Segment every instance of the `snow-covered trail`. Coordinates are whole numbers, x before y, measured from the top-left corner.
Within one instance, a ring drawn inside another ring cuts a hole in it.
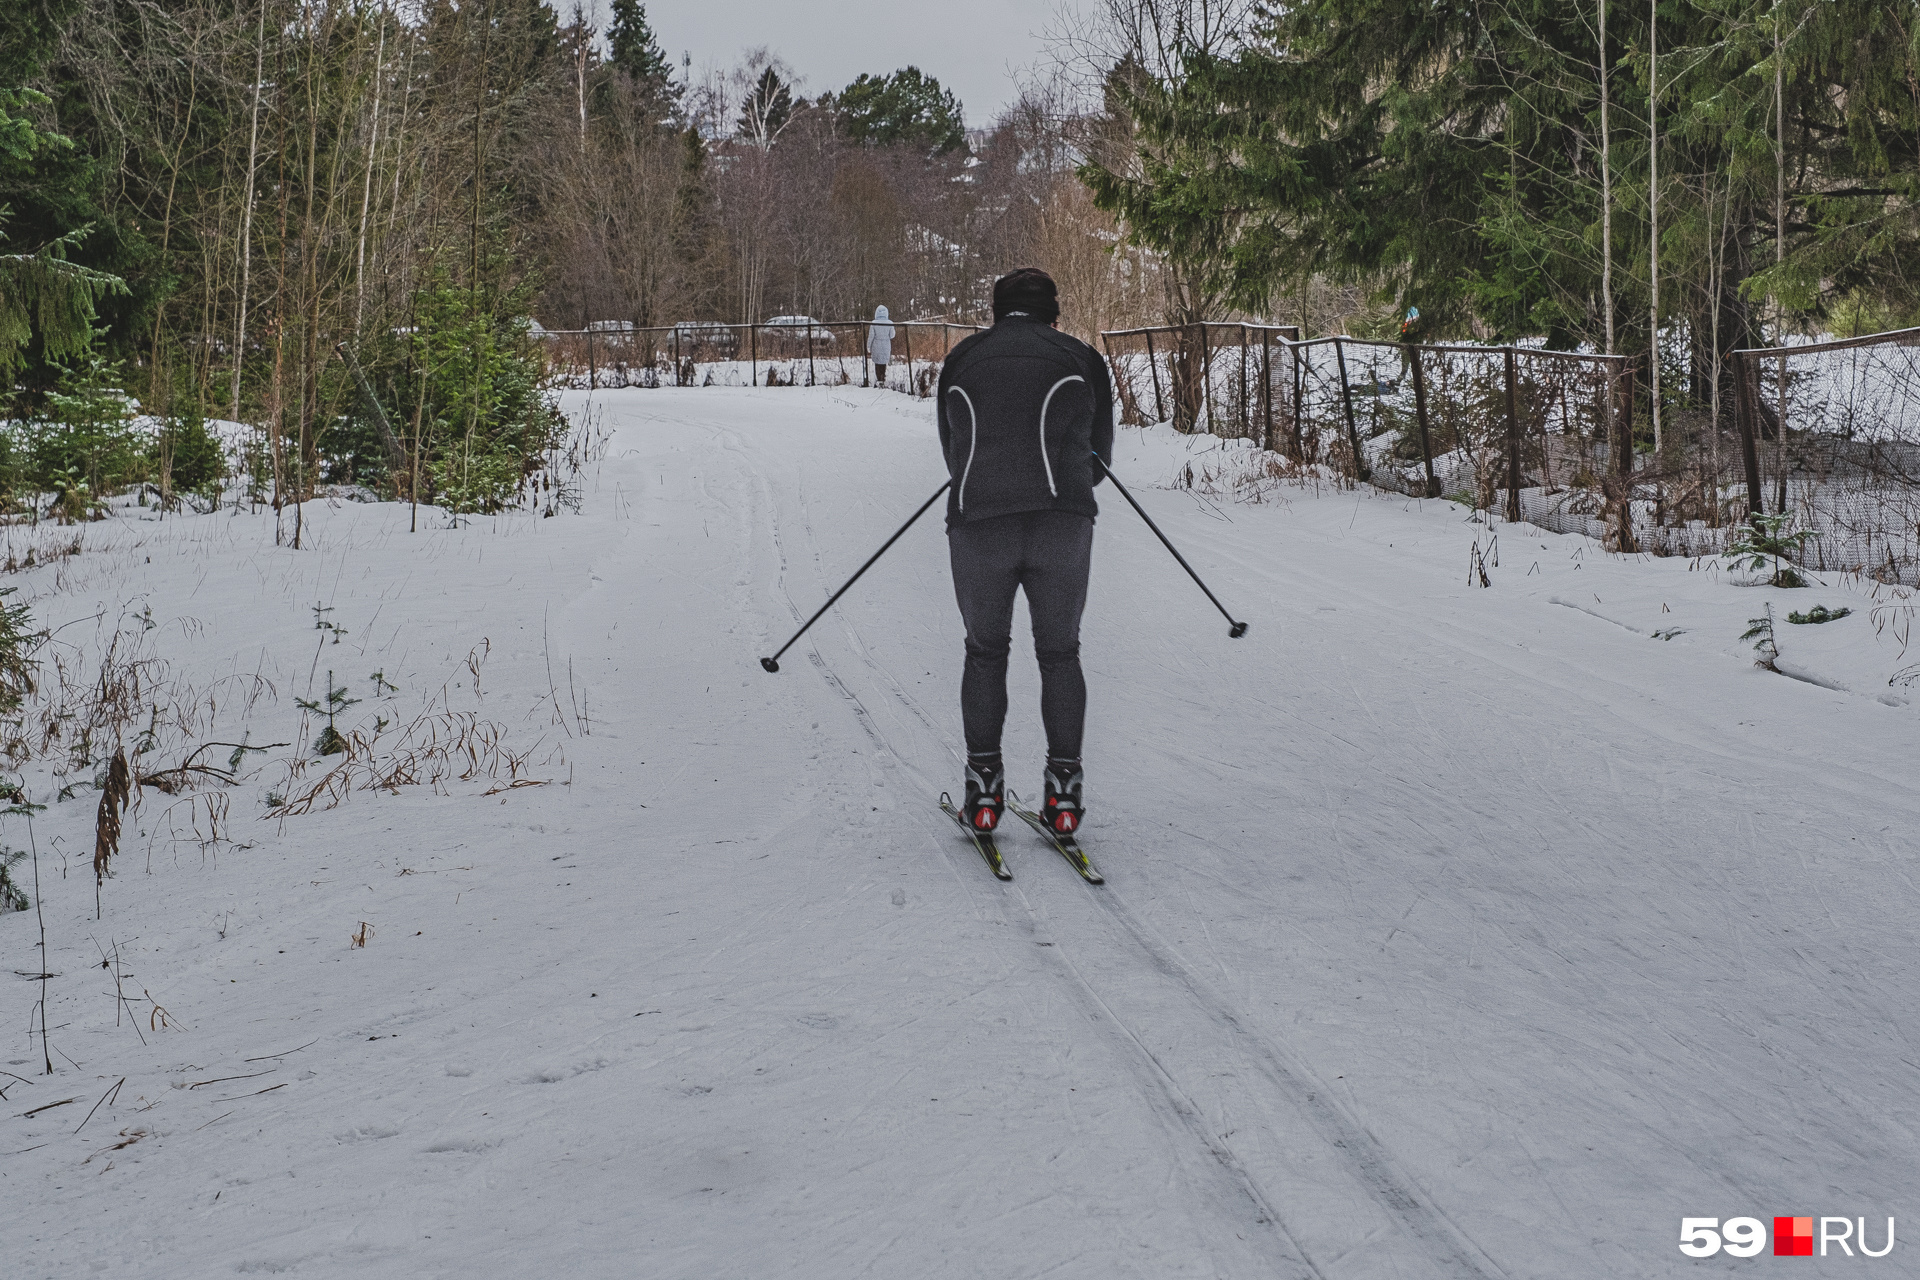
[[[808,857],[904,875],[916,951],[940,968],[994,979],[969,997],[975,1027],[1038,988],[1048,1014],[1019,1037],[1019,1074],[958,1054],[1025,1133],[1062,1123],[1090,1086],[1117,1097],[1094,1135],[1068,1125],[1084,1176],[1046,1139],[980,1168],[943,1150],[933,1169],[897,1170],[899,1122],[941,1144],[935,1113],[887,1124],[881,1188],[841,1187],[879,1219],[913,1223],[884,1269],[921,1273],[955,1252],[976,1262],[980,1217],[926,1211],[955,1189],[1040,1208],[1036,1221],[989,1216],[1012,1247],[1007,1274],[1047,1271],[1023,1225],[1089,1274],[1114,1273],[1144,1243],[1156,1274],[1191,1265],[1333,1274],[1652,1274],[1681,1261],[1669,1240],[1682,1213],[1731,1215],[1816,1194],[1895,1211],[1912,1166],[1903,1046],[1913,938],[1904,840],[1917,804],[1901,766],[1915,729],[1910,715],[1763,674],[1721,652],[1662,645],[1545,598],[1465,588],[1459,508],[1330,496],[1217,514],[1181,494],[1145,498],[1256,630],[1238,644],[1131,514],[1108,500],[1086,633],[1094,700],[1088,761],[1101,806],[1089,835],[1112,885],[1092,894],[1033,842],[1009,833],[1018,880],[1000,889],[926,802],[955,777],[957,628],[937,528],[906,539],[770,682],[750,668],[943,477],[923,430],[925,407],[823,391],[843,404],[836,427],[778,420],[787,402],[688,397],[658,411],[740,457],[739,497],[721,505],[756,513],[740,581],[762,642],[731,655],[745,673],[741,726],[753,735],[805,732],[821,782],[781,797]],[[1019,667],[1010,755],[1036,774],[1039,752],[1030,667]],[[1151,482],[1170,472],[1168,441],[1127,433],[1126,471]],[[1128,1225],[1086,1239],[1059,1218],[1117,1212]],[[1575,581],[1675,570],[1681,565],[1594,565]],[[745,742],[715,750],[716,776],[738,768]],[[1152,1214],[1128,1194],[1150,1170]],[[838,1125],[834,1141],[860,1148],[859,1125]]]
[[[84,1075],[147,1073],[156,1136],[122,1154],[112,1198],[80,1146],[11,1124],[0,1153],[0,1236],[40,1274],[195,1276],[253,1269],[319,1275],[1620,1277],[1679,1274],[1679,1218],[1824,1214],[1905,1217],[1917,1178],[1913,710],[1756,671],[1732,643],[1649,643],[1651,626],[1758,611],[1757,599],[1681,562],[1619,562],[1582,541],[1505,528],[1491,589],[1465,586],[1467,547],[1488,534],[1454,505],[1291,489],[1270,505],[1220,505],[1158,485],[1213,442],[1123,430],[1115,467],[1251,632],[1239,641],[1122,502],[1105,490],[1083,646],[1090,686],[1088,846],[1109,884],[1094,890],[1019,827],[1002,837],[1016,880],[1001,886],[931,802],[957,782],[959,627],[934,512],[767,676],[756,665],[944,478],[924,402],[850,389],[602,392],[614,441],[585,514],[482,544],[448,536],[427,566],[381,542],[382,571],[486,600],[445,632],[538,635],[487,669],[494,700],[551,698],[543,654],[568,654],[588,711],[564,742],[573,782],[490,799],[372,798],[291,825],[273,855],[225,853],[221,864],[108,885],[141,937],[202,1028],[130,1065],[99,1048]],[[187,1095],[192,1073],[318,1038],[239,1126]],[[1016,790],[1038,786],[1037,678],[1018,634],[1008,755]],[[186,936],[181,899],[242,887],[252,905],[234,939]],[[348,952],[343,933],[378,911],[379,940]],[[251,965],[282,965],[273,983],[226,983]],[[90,922],[92,885],[57,905]],[[322,856],[345,887],[307,883]]]

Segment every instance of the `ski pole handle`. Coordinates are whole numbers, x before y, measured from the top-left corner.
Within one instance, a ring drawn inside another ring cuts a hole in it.
[[[1241,638],[1249,627],[1246,622],[1235,620],[1173,544],[1096,452],[1092,455],[1102,470],[1168,550],[1230,624],[1229,638]]]
[[[953,484],[949,478],[920,507],[820,608],[773,656],[760,658],[760,664],[768,673],[777,673],[780,669],[778,659],[851,587]]]

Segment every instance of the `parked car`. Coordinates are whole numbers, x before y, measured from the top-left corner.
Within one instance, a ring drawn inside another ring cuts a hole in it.
[[[810,337],[814,349],[831,349],[835,344],[834,335],[815,318],[804,315],[784,315],[771,318],[761,329],[762,339],[777,343],[790,343],[804,349]]]
[[[588,320],[588,333],[593,343],[603,351],[621,351],[634,342],[634,322],[630,320]]]
[[[740,329],[722,323],[709,321],[681,321],[672,326],[667,338],[669,352],[677,342],[683,357],[697,359],[733,359],[740,348],[742,335]]]

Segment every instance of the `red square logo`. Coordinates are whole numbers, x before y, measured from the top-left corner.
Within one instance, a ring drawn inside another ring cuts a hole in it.
[[[1809,1217],[1774,1217],[1773,1222],[1774,1256],[1813,1256],[1813,1219]]]

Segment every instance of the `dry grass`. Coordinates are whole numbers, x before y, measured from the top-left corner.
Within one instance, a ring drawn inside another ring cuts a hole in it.
[[[0,562],[0,572],[15,573],[29,570],[73,557],[82,553],[84,549],[82,537],[74,536],[70,540],[64,539],[43,545],[29,543],[23,553],[16,551],[9,541],[4,562]]]
[[[542,743],[517,751],[507,743],[505,726],[474,713],[446,709],[445,692],[411,723],[387,732],[363,728],[343,734],[344,752],[319,759],[290,761],[285,784],[275,791],[285,799],[270,811],[270,816],[284,818],[330,809],[346,802],[354,791],[396,791],[403,786],[426,786],[441,794],[448,794],[448,783],[487,780],[496,784],[486,795],[545,782],[530,776],[532,758]],[[324,762],[328,767],[317,776],[309,776],[311,768]]]
[[[132,786],[130,770],[125,751],[117,749],[108,770],[97,813],[96,838],[93,865],[96,875],[96,889],[103,885],[112,859],[118,852],[121,829],[121,815],[129,803]]]
[[[1241,503],[1285,502],[1284,487],[1317,488],[1329,479],[1324,468],[1295,462],[1278,453],[1249,449],[1221,449],[1206,452],[1186,463],[1170,485],[1212,499]]]
[[[277,698],[275,684],[260,675],[232,675],[199,689],[174,677],[172,666],[155,652],[152,636],[159,630],[148,612],[125,612],[109,627],[105,613],[76,620],[96,624],[95,644],[72,640],[63,635],[75,622],[56,629],[44,639],[36,663],[38,678],[18,713],[0,726],[0,752],[17,765],[28,760],[66,754],[70,768],[84,768],[129,743],[134,764],[171,741],[185,749],[212,731],[224,710],[243,719],[262,701]],[[189,773],[208,771],[192,759],[193,751],[174,770],[139,770],[139,784],[169,791],[181,790]],[[190,638],[199,628],[191,619],[182,619],[183,630]]]
[[[203,853],[223,843],[233,843],[228,833],[230,818],[230,796],[222,791],[208,791],[186,796],[171,803],[149,823],[148,859],[150,863],[153,846],[163,837],[176,847],[180,842],[192,839]]]

